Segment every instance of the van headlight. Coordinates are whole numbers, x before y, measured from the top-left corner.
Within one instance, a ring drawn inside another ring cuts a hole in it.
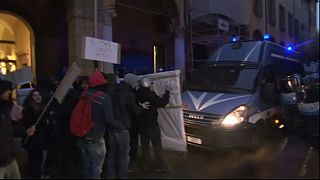
[[[241,106],[237,108],[231,112],[223,119],[222,124],[223,127],[232,127],[237,124],[242,123],[240,122],[244,121],[245,116],[247,111],[247,107],[243,106]]]

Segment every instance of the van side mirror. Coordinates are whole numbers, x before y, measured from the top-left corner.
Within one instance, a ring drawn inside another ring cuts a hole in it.
[[[275,87],[274,83],[266,83],[262,86],[261,87],[261,95],[263,99],[268,100],[272,100],[276,98]]]
[[[292,74],[294,75],[290,75],[286,77],[287,83],[288,88],[292,91],[298,91],[301,87],[301,76],[298,74]]]

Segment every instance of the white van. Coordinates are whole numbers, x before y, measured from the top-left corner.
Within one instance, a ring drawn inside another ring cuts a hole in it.
[[[299,56],[296,52],[290,51],[280,45],[267,41],[247,41],[245,42],[234,42],[226,44],[219,48],[206,64],[204,64],[191,74],[190,80],[188,79],[182,95],[182,99],[184,106],[184,121],[187,140],[188,144],[205,148],[246,146],[244,147],[256,147],[260,145],[265,135],[271,132],[273,128],[281,128],[285,125],[282,118],[280,91],[280,79],[289,75],[296,74],[304,75],[304,70]]]

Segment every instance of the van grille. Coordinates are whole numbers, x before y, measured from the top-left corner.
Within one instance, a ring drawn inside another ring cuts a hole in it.
[[[210,126],[214,124],[218,124],[221,117],[220,115],[211,114],[207,113],[201,113],[192,111],[188,111],[184,110],[183,113],[184,119],[184,123],[187,125],[207,126]]]

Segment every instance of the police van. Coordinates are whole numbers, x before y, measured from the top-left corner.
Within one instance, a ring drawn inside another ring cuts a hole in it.
[[[186,133],[186,138],[188,144],[205,148],[228,147],[236,147],[241,146],[255,148],[259,146],[268,133],[271,133],[274,128],[283,128],[285,125],[282,116],[281,103],[280,80],[289,75],[296,74],[304,75],[304,71],[299,54],[284,47],[268,41],[249,41],[241,42],[239,41],[226,44],[220,47],[209,60],[192,73],[186,84],[182,95],[182,99],[184,106],[183,114]]]

